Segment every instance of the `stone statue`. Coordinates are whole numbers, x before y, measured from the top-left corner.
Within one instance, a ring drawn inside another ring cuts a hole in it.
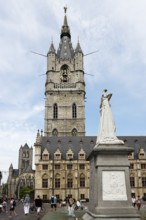
[[[123,143],[123,141],[118,139],[115,134],[115,129],[116,131],[115,124],[113,118],[112,111],[111,107],[110,102],[109,102],[112,96],[112,94],[107,94],[107,90],[105,89],[102,94],[100,108],[100,119],[99,130],[97,140],[97,144],[102,143],[113,143],[111,144]]]

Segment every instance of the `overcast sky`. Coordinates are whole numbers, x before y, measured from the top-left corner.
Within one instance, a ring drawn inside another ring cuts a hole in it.
[[[85,75],[86,87],[86,103],[85,107],[86,115],[86,135],[94,136],[97,135],[99,122],[99,107],[102,90],[106,88],[109,93],[113,93],[111,101],[112,110],[116,126],[116,136],[146,136],[146,0],[99,0],[85,1],[77,0],[72,1],[56,0],[10,0],[0,1],[0,87],[1,91],[0,96],[0,168],[3,172],[3,181],[6,180],[8,168],[12,162],[14,168],[18,168],[18,153],[20,146],[26,143],[30,146],[33,146],[36,138],[37,130],[44,128],[44,102],[45,80],[46,66],[46,58],[30,53],[33,51],[46,55],[48,51],[52,38],[54,43],[55,48],[58,49],[60,38],[61,27],[63,23],[64,13],[63,7],[67,5],[68,9],[67,13],[68,23],[71,30],[72,42],[74,49],[79,39],[84,55],[98,49],[98,52],[84,58],[84,65],[85,73],[92,74],[95,76]]]

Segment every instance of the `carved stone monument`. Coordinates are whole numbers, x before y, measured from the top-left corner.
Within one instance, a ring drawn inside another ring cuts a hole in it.
[[[125,146],[123,141],[118,139],[115,134],[115,126],[112,114],[111,106],[109,102],[113,94],[107,94],[107,90],[104,90],[101,98],[100,113],[100,122],[98,135],[96,144],[94,148],[89,157],[90,163],[90,197],[89,208],[83,217],[83,220],[140,220],[140,217],[136,209],[132,205],[130,184],[129,175],[129,167],[128,154],[132,152],[133,148]]]

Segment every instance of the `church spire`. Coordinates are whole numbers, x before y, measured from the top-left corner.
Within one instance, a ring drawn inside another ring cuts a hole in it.
[[[67,7],[64,7],[64,11],[65,15],[64,18],[64,22],[62,26],[61,33],[60,37],[62,38],[64,36],[69,36],[67,37],[71,38],[70,31],[70,29],[68,25],[66,13],[67,13]]]

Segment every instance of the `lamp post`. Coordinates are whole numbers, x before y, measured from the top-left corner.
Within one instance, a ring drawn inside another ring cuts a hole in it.
[[[71,198],[71,194],[72,182],[72,158],[68,159],[70,160],[69,169],[70,178],[69,187],[70,191],[69,192]]]
[[[20,197],[20,182],[18,182],[18,195],[17,196],[19,201]]]
[[[52,195],[54,195],[54,159],[53,157],[52,166]]]
[[[0,170],[0,196],[2,193],[2,188],[1,184],[2,176],[2,172]]]
[[[2,174],[1,170],[0,173],[0,186],[1,186]]]

